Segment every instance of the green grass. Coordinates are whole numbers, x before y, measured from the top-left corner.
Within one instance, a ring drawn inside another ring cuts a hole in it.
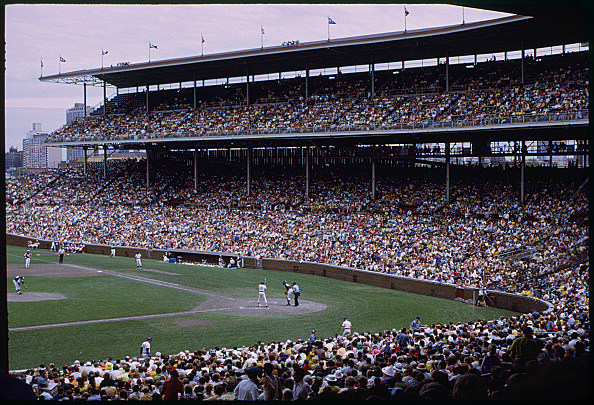
[[[142,277],[244,297],[252,301],[257,298],[256,287],[266,277],[269,297],[284,297],[281,281],[296,281],[300,286],[303,299],[327,304],[326,310],[310,314],[260,317],[210,313],[179,317],[168,317],[73,326],[25,331],[9,331],[10,370],[37,366],[41,363],[72,364],[74,360],[103,359],[107,357],[118,358],[137,355],[141,342],[149,335],[153,338],[152,351],[168,353],[218,346],[230,347],[254,344],[259,341],[307,339],[312,329],[317,329],[319,338],[328,337],[339,331],[342,320],[346,315],[353,324],[353,331],[372,332],[407,326],[416,315],[421,315],[423,323],[472,321],[472,306],[465,303],[418,295],[314,276],[252,269],[223,269],[207,267],[179,265],[144,259],[142,268],[161,270],[180,274],[172,275],[142,271]],[[69,278],[31,277],[27,278],[28,290],[57,293],[67,296],[65,300],[30,303],[9,303],[9,328],[43,324],[184,311],[195,307],[206,300],[206,296],[112,276]],[[133,258],[128,258],[79,254],[67,256],[64,262],[137,275]],[[493,319],[499,316],[512,316],[513,312],[489,308],[475,308],[475,319]],[[25,249],[8,246],[7,251],[8,263],[22,264]],[[34,251],[33,263],[57,263],[57,256],[34,256],[49,251]],[[180,326],[179,322],[181,318],[202,320],[201,326]],[[246,288],[253,289],[253,293],[239,291]]]

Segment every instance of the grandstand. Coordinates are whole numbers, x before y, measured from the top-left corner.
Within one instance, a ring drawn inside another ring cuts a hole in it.
[[[7,180],[7,232],[15,241],[33,237],[45,244],[64,241],[93,254],[117,246],[123,257],[136,250],[210,266],[237,260],[258,269],[320,275],[374,286],[437,296],[449,288],[449,299],[479,303],[472,294],[481,291],[482,305],[526,312],[509,318],[462,323],[431,323],[418,330],[370,332],[304,342],[260,342],[242,350],[216,349],[120,360],[65,366],[61,373],[72,382],[93,371],[102,380],[113,378],[116,389],[100,396],[140,399],[163,393],[158,376],[170,377],[174,367],[184,375],[184,399],[203,399],[233,391],[240,375],[257,365],[272,364],[293,401],[307,385],[310,399],[527,399],[521,389],[557,379],[564,373],[584,383],[584,359],[589,359],[589,193],[589,75],[587,35],[570,8],[553,20],[546,11],[457,26],[340,39],[65,73],[38,78],[42,81],[82,85],[86,105],[86,86],[103,86],[105,100],[93,113],[51,133],[48,143],[57,147],[83,147],[85,158],[76,166]],[[538,336],[534,357],[518,352],[511,343],[520,335]],[[61,375],[57,367],[21,373],[29,383]],[[72,399],[86,399],[96,389],[82,379],[87,395],[70,387]],[[545,388],[531,399],[557,398],[559,394]],[[88,150],[102,151],[102,160],[89,162]],[[570,398],[582,398],[587,390],[581,385]],[[116,87],[115,97],[107,98],[107,87]]]

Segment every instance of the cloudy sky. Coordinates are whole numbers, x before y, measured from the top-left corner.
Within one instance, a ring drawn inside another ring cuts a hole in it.
[[[264,29],[264,46],[279,45],[283,42],[293,40],[304,42],[323,40],[328,36],[327,17],[331,17],[337,24],[330,26],[331,39],[396,31],[402,31],[404,27],[404,4],[295,5],[268,4],[254,5],[33,5],[14,5],[5,7],[6,70],[5,77],[5,150],[14,145],[21,151],[23,137],[32,127],[32,122],[42,122],[44,130],[53,131],[65,123],[65,110],[84,99],[82,86],[39,82],[43,60],[43,75],[101,67],[101,49],[108,51],[103,60],[105,67],[123,61],[134,63],[148,61],[148,42],[155,44],[159,47],[151,50],[151,61],[197,55],[201,53],[201,34],[204,38],[204,54],[255,48],[259,48],[261,43],[260,26]],[[474,9],[443,5],[406,4],[409,14],[405,22],[408,30],[431,27],[461,24],[463,15],[466,23],[506,16],[505,14]],[[102,101],[102,88],[91,88],[87,92],[88,104],[93,106]],[[66,60],[60,67],[59,56]]]

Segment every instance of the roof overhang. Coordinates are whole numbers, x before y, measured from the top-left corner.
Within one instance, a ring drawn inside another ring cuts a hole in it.
[[[128,66],[91,69],[40,77],[39,81],[78,84],[102,85],[104,81],[108,84],[120,88],[143,87],[149,85],[189,82],[196,80],[205,80],[338,67],[426,59],[501,52],[524,49],[529,49],[587,41],[587,25],[576,20],[570,24],[563,19],[537,19],[533,17],[516,15],[497,19],[444,27],[404,31],[347,38],[301,43],[295,46],[276,46],[259,49],[253,49],[132,64]]]

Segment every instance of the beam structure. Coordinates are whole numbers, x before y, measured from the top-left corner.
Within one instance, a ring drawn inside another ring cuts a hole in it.
[[[372,176],[371,189],[371,195],[372,201],[376,201],[376,164],[374,159],[372,157],[371,162],[371,172]]]
[[[251,169],[252,151],[253,153],[252,147],[248,147],[247,150],[247,157],[246,170],[247,196],[251,196]]]
[[[309,192],[310,174],[309,169],[310,171],[309,157],[310,153],[309,152],[309,147],[306,146],[305,149],[305,195],[306,201],[309,201]]]
[[[525,173],[526,151],[526,146],[525,141],[522,141],[521,146],[521,151],[520,182],[520,201],[522,206],[526,205],[525,204]]]
[[[450,201],[450,165],[451,161],[450,154],[450,144],[448,141],[445,145],[445,149],[446,177],[446,201],[449,205]]]

